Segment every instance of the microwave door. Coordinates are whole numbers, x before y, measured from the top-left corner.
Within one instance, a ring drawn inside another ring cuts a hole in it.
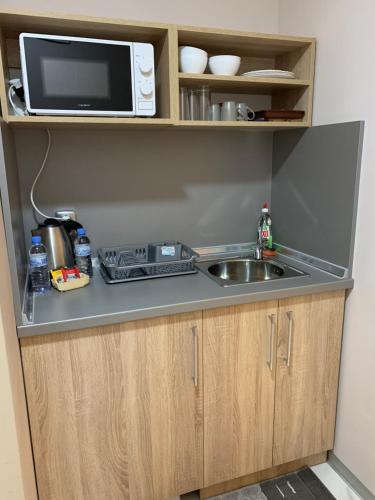
[[[22,34],[21,49],[21,57],[26,101],[28,112],[37,114],[80,115],[134,116],[135,112],[134,97],[132,44],[124,42],[114,42],[102,40],[73,38],[42,35],[33,35]]]

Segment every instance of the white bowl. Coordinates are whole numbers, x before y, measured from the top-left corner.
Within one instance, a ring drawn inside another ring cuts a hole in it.
[[[188,46],[179,47],[179,57],[180,71],[186,73],[200,74],[204,73],[207,65],[208,55],[204,50],[197,48]]]
[[[213,56],[209,58],[209,68],[212,74],[219,75],[232,75],[230,76],[236,75],[240,67],[241,59],[239,56],[229,55],[219,55],[217,56]]]

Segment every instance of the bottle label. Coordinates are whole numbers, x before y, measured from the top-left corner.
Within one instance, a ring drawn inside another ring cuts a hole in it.
[[[46,253],[42,254],[34,254],[30,255],[30,267],[34,268],[39,267],[43,267],[48,265],[48,257]]]
[[[75,245],[75,255],[78,257],[87,257],[91,255],[91,249],[89,244],[79,244]]]

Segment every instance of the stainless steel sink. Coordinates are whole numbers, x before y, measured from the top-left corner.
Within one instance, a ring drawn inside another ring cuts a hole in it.
[[[259,261],[251,258],[238,258],[234,259],[224,259],[213,261],[197,262],[197,267],[204,273],[222,286],[229,286],[259,282],[263,282],[271,280],[288,278],[301,276],[305,276],[306,273],[283,263],[273,260],[263,260]]]

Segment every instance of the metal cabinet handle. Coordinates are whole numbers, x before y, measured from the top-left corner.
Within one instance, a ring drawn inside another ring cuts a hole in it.
[[[291,359],[292,337],[293,339],[293,319],[294,321],[293,311],[287,311],[287,315],[289,323],[288,326],[288,343],[287,350],[286,365],[288,368],[290,367]]]
[[[267,361],[267,364],[271,372],[273,371],[274,353],[274,346],[275,326],[275,314],[268,315],[271,322],[271,326],[269,342],[269,357]]]
[[[194,382],[194,386],[198,388],[198,334],[197,327],[193,325],[192,329],[193,337],[193,374],[192,378]]]

